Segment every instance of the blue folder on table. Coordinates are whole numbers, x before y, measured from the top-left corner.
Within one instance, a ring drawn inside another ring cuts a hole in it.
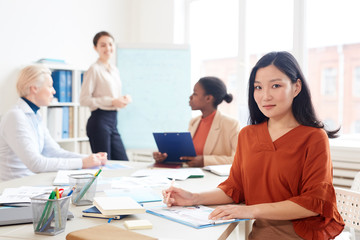
[[[154,138],[158,148],[159,152],[163,153],[167,153],[168,156],[164,163],[172,163],[187,162],[184,160],[180,160],[180,157],[185,156],[196,156],[196,154],[192,139],[190,132],[165,132],[163,133],[153,133]]]

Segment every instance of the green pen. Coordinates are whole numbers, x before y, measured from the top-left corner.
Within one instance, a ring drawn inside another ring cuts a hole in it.
[[[40,231],[39,230],[44,223],[45,220],[46,222],[45,213],[48,216],[51,211],[51,207],[49,207],[50,203],[52,206],[51,201],[47,201],[41,217],[40,218],[40,219],[36,228],[36,231]],[[52,191],[49,197],[49,199],[54,199],[56,194],[55,191]]]

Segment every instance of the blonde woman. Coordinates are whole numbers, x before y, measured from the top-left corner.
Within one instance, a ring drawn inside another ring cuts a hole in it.
[[[107,158],[106,153],[102,153],[92,154],[88,156],[67,151],[61,148],[50,135],[46,127],[42,124],[42,119],[38,110],[42,106],[48,106],[51,102],[55,93],[51,76],[51,72],[47,67],[40,65],[32,65],[24,68],[20,73],[17,82],[17,90],[20,97],[14,107],[4,115],[0,124],[0,177],[3,181],[43,172],[56,171],[63,169],[73,169],[88,168],[106,164]]]

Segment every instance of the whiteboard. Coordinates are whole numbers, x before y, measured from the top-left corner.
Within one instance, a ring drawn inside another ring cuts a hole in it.
[[[155,47],[118,47],[117,52],[117,66],[119,69],[122,82],[122,93],[131,95],[133,102],[124,109],[119,110],[118,117],[118,128],[125,146],[128,149],[157,149],[155,141],[152,134],[154,132],[180,132],[187,131],[188,127],[188,123],[191,117],[191,109],[188,103],[191,92],[190,51],[188,47],[181,45],[173,45],[175,46]]]

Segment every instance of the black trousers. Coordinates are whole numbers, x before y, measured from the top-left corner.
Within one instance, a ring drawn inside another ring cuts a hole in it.
[[[86,128],[87,134],[89,138],[90,143],[91,147],[93,153],[102,152],[107,152],[109,160],[128,160],[128,158],[124,146],[117,128],[117,111],[107,111],[98,109],[91,112],[91,115],[88,120]]]

